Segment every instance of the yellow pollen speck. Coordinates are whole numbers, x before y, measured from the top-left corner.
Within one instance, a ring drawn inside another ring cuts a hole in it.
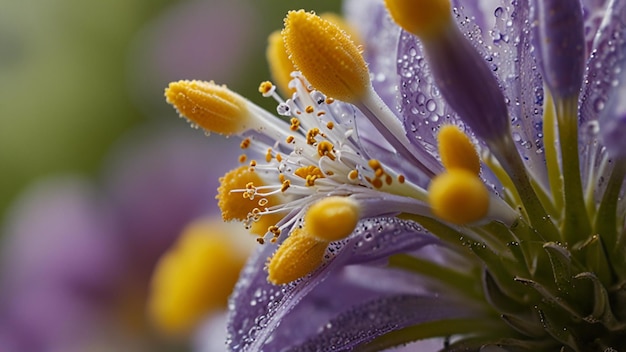
[[[241,155],[240,155],[238,159],[240,163],[245,163],[247,159],[247,155],[243,154]]]
[[[240,144],[240,148],[242,149],[246,149],[250,146],[251,142],[250,138],[244,138]]]
[[[317,148],[318,154],[320,157],[325,156],[329,157],[331,160],[335,160],[336,157],[333,153],[334,147],[332,143],[328,141],[323,141],[318,144]]]
[[[265,158],[266,162],[268,162],[269,163],[272,159],[272,149],[270,148],[268,148],[266,154]]]
[[[272,90],[274,86],[273,85],[270,81],[263,81],[259,86],[258,91],[263,94],[267,94],[268,93]]]
[[[292,132],[293,131],[297,131],[298,130],[300,126],[300,120],[294,117],[295,118],[291,118],[290,122],[291,124],[290,128]]]
[[[359,174],[357,170],[351,170],[348,174],[348,178],[353,181],[357,179]]]
[[[286,51],[280,31],[274,31],[268,38],[268,45],[266,51],[266,58],[268,62],[271,76],[276,83],[279,90],[286,96],[291,95],[292,89],[289,88],[289,83],[291,79],[290,73],[296,70]]]
[[[275,157],[278,162],[282,162],[283,159],[281,154],[277,153]]]
[[[197,81],[185,81],[172,82],[165,90],[166,101],[174,106],[180,114],[199,126],[208,131],[229,135],[241,132],[249,128],[250,118],[247,108],[245,99],[230,90],[224,86],[218,85],[213,82]]]
[[[286,143],[289,143],[287,144],[294,142],[295,138],[294,136],[288,136],[286,139]]]
[[[332,130],[334,127],[334,123],[331,121],[327,123],[326,127],[330,130]]]
[[[435,38],[443,32],[446,27],[452,24],[451,5],[449,0],[385,0],[385,4],[391,16],[396,23],[405,30],[418,36],[423,40]]]
[[[460,168],[471,172],[477,175],[480,173],[480,162],[478,154],[474,146],[467,135],[460,130],[457,126],[451,125],[446,125],[441,127],[437,137],[439,153],[441,157],[442,163],[446,169]]]
[[[451,169],[435,177],[431,182],[428,190],[429,200],[433,213],[440,218],[444,220],[455,224],[462,225],[478,221],[488,214],[489,202],[489,193],[483,182],[476,174],[464,169]]]
[[[310,106],[310,105],[306,107],[305,110],[306,112],[310,114],[314,112],[314,110],[313,106]]]
[[[290,11],[284,21],[285,27],[281,33],[287,50],[293,63],[309,81],[311,85],[325,94],[347,102],[354,102],[363,97],[370,85],[369,72],[366,64],[358,48],[346,33],[336,25],[311,13],[301,10],[297,11]]]
[[[317,114],[318,117],[324,116],[326,113],[325,111],[319,111]]]
[[[202,220],[190,224],[183,232],[173,247],[161,257],[155,268],[148,299],[148,310],[150,318],[158,330],[168,335],[184,338],[190,334],[206,315],[213,310],[225,308],[228,297],[237,281],[238,275],[245,262],[246,254],[230,240],[226,229],[220,229],[225,225],[209,220]]]
[[[325,101],[326,104],[329,105],[333,103],[334,101],[335,100],[331,97],[327,97]]]
[[[288,180],[286,180],[282,182],[281,191],[281,192],[285,192],[290,186],[290,181]]]
[[[405,176],[403,175],[398,175],[397,178],[398,182],[402,184],[405,182]]]
[[[345,238],[351,234],[359,220],[360,211],[357,203],[351,199],[346,197],[332,196],[323,199],[312,205],[307,211],[304,220],[304,228],[311,236],[315,236],[319,240],[330,242],[340,240]]]
[[[303,230],[298,228],[294,230],[280,246],[269,261],[267,266],[268,272],[268,281],[276,285],[285,284],[294,281],[307,275],[319,267],[322,263],[327,246],[327,242],[321,241],[307,235]]]

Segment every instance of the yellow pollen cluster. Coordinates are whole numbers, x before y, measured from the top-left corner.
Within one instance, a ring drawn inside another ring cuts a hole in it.
[[[332,160],[335,160],[336,156],[334,154],[334,146],[331,142],[327,141],[323,141],[318,144],[317,149],[319,157],[326,156]]]
[[[438,147],[441,158],[446,171],[434,178],[429,186],[428,192],[429,200],[433,213],[441,219],[455,224],[462,225],[477,221],[486,216],[489,208],[489,193],[479,176],[480,170],[480,161],[477,153],[469,138],[454,125],[443,126],[438,135]]]
[[[182,80],[184,81],[172,82],[165,91],[166,101],[175,107],[180,115],[208,131],[228,135],[238,133],[247,129],[250,121],[245,99],[244,99],[224,86],[218,85],[213,82]]]
[[[280,246],[268,263],[268,280],[274,284],[283,284],[291,282],[307,275],[319,267],[322,263],[327,246],[330,242],[344,239],[352,233],[360,218],[360,210],[356,202],[346,197],[332,196],[323,199],[311,206],[305,215],[303,227],[295,229]]]
[[[368,164],[374,172],[374,178],[366,177],[364,178],[373,186],[378,189],[382,188],[385,184],[390,186],[393,182],[393,178],[385,172],[380,161],[374,159],[368,160]],[[348,176],[352,179],[352,177]]]
[[[450,0],[385,0],[385,4],[391,16],[397,24],[407,31],[418,36],[423,40],[429,40],[437,37],[452,23],[451,8]]]
[[[226,229],[221,228],[225,225],[207,219],[194,222],[185,229],[176,243],[159,261],[155,268],[148,300],[148,309],[150,317],[155,326],[163,333],[178,337],[186,337],[211,310],[225,308],[229,296],[237,280],[240,271],[244,264],[246,255],[229,239],[230,233],[226,233]]]
[[[311,13],[301,10],[297,11],[290,11],[284,21],[285,27],[281,33],[288,53],[293,63],[309,81],[311,85],[326,95],[348,102],[355,102],[365,95],[370,84],[369,73],[367,66],[358,48],[346,33],[336,25]]]
[[[260,215],[259,206],[264,207],[270,207],[280,204],[280,200],[277,195],[272,195],[265,197],[261,197],[257,195],[257,187],[264,185],[263,181],[256,172],[252,171],[246,166],[242,166],[238,168],[230,171],[220,178],[220,184],[217,197],[224,221],[240,220],[238,221],[253,220],[249,231],[260,236],[265,234],[268,227],[277,223],[282,217],[280,213],[275,213]]]
[[[324,178],[325,177],[322,171],[316,166],[312,165],[307,165],[309,166],[304,166],[299,168],[295,170],[294,174],[306,180],[306,186],[313,186],[315,181],[320,178]]]

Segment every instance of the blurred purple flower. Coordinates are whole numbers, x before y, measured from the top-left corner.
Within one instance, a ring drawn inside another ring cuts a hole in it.
[[[209,142],[191,131],[161,124],[142,127],[126,136],[114,149],[104,169],[101,188],[86,179],[73,176],[63,176],[42,180],[25,192],[9,214],[4,232],[0,302],[0,351],[56,351],[102,347],[155,350],[154,337],[150,341],[144,307],[149,283],[156,261],[176,239],[183,227],[196,217],[218,211],[211,201],[215,196],[217,185],[216,175],[225,173],[222,157],[235,148],[232,141],[220,140]],[[207,148],[225,149],[223,154],[207,153]],[[106,342],[115,333],[118,339]],[[130,344],[123,345],[124,336]],[[142,333],[146,341],[141,342]]]

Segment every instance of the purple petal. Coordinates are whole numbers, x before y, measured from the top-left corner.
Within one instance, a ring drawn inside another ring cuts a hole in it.
[[[626,123],[626,69],[623,67],[618,86],[614,89],[606,107],[599,118],[599,124],[602,141],[608,152],[611,157],[622,157],[626,156]]]
[[[416,224],[392,218],[387,219],[371,219],[362,221],[353,235],[348,239],[341,242],[334,242],[327,252],[327,262],[318,270],[306,278],[284,286],[275,286],[268,283],[264,267],[267,259],[276,248],[271,245],[265,245],[248,263],[241,276],[229,305],[229,344],[231,349],[237,351],[261,351],[267,343],[271,344],[272,338],[283,325],[281,321],[300,304],[304,304],[313,290],[317,290],[319,285],[335,272],[348,263],[355,261],[377,260],[403,250],[412,250],[422,246],[437,242],[436,238],[427,234]]]
[[[588,59],[592,49],[592,44],[599,29],[603,19],[607,4],[611,0],[582,0],[584,24],[584,29],[586,48],[585,58]]]
[[[545,157],[543,150],[543,102],[544,96],[542,79],[537,69],[537,63],[531,49],[531,24],[528,20],[529,16],[529,5],[528,0],[518,0],[515,7],[499,7],[494,11],[495,19],[495,27],[491,34],[493,64],[505,95],[511,122],[512,135],[519,153],[526,162],[527,167],[542,184],[547,185],[547,175]]]
[[[393,109],[398,105],[397,91],[398,81],[396,74],[396,64],[395,57],[388,54],[395,52],[397,47],[400,29],[391,19],[382,1],[371,0],[344,1],[344,8],[348,20],[358,31],[365,42],[364,49],[364,56],[370,70],[373,87],[387,105]]]
[[[312,351],[349,351],[359,345],[370,341],[379,336],[392,331],[420,323],[450,318],[458,318],[470,316],[471,310],[454,301],[435,296],[423,296],[399,295],[370,301],[343,313],[326,324],[322,330],[316,336],[297,348],[288,349],[288,351],[298,352]]]
[[[626,58],[626,3],[622,1],[611,1],[602,22],[592,46],[592,51],[588,61],[580,103],[580,120],[581,126],[590,121],[596,121],[600,113],[606,105],[606,100],[610,95],[620,72],[622,63]],[[591,142],[583,140],[583,143]]]
[[[532,0],[530,19],[533,24],[533,42],[538,62],[544,81],[552,93],[557,99],[575,96],[579,93],[583,77],[585,58],[585,41],[583,23],[583,10],[579,1],[565,0]]]

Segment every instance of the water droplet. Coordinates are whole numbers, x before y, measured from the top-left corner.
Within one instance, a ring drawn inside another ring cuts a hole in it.
[[[436,102],[434,100],[430,99],[426,102],[426,107],[428,111],[433,112],[436,110],[437,106]]]
[[[494,16],[497,17],[501,17],[504,13],[504,11],[502,7],[497,7],[494,12]]]

